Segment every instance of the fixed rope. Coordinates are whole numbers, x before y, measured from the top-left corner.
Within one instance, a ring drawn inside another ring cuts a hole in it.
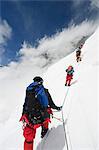
[[[66,98],[68,94],[69,90],[69,86],[68,88],[65,95],[62,106],[62,109],[65,103],[66,99]]]
[[[61,118],[58,118],[54,116],[51,117],[61,122],[63,122]]]
[[[63,125],[64,133],[66,145],[67,150],[69,150],[68,142],[67,137],[65,126],[64,118],[63,113],[63,111],[61,111],[62,115]]]
[[[61,112],[62,116],[62,120],[59,118],[53,117],[56,119],[62,122],[63,124],[64,134],[66,146],[67,150],[69,150],[68,139],[67,138],[66,127],[65,129],[66,122],[64,120],[63,110],[62,110],[65,103],[66,99],[67,96],[69,91],[69,86],[68,88],[65,95],[62,106]],[[60,111],[56,111],[54,112],[58,112]]]
[[[73,149],[72,146],[71,140],[68,127],[68,124],[66,124],[68,136],[70,149],[71,150]]]
[[[62,115],[63,126],[64,132],[65,141],[67,150],[69,150],[69,147],[67,137],[66,131],[64,118],[63,111],[62,109],[61,111]],[[68,88],[65,95],[62,106],[62,108],[63,110],[64,103],[65,105],[66,98],[68,94],[69,90],[69,86]]]

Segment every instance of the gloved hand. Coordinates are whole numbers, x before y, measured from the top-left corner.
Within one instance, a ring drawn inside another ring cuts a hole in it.
[[[56,110],[61,111],[62,110],[62,106],[56,108],[58,109]]]

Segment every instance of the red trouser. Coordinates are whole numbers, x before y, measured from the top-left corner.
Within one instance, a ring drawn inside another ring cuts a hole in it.
[[[66,84],[69,85],[70,85],[72,78],[73,80],[73,75],[68,75],[67,73],[66,80]]]
[[[24,145],[24,150],[33,150],[33,143],[35,138],[36,132],[36,127],[35,129],[28,126],[27,125],[24,129],[24,130],[23,134],[25,138]],[[47,129],[49,124],[48,120],[47,122],[46,120],[42,125],[43,127]]]

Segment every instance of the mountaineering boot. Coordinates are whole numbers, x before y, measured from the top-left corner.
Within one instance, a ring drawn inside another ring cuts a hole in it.
[[[46,128],[42,127],[41,136],[42,139],[46,134],[48,130],[48,128]]]
[[[67,86],[67,83],[65,83],[65,86]]]
[[[29,142],[25,141],[24,144],[24,150],[33,150],[33,142]]]

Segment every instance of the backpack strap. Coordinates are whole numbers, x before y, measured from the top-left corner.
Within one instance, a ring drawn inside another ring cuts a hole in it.
[[[26,90],[29,91],[34,89],[38,87],[39,85],[39,83],[38,82],[34,82],[32,83],[28,86]]]
[[[43,85],[41,85],[35,89],[36,93],[36,97],[39,101],[42,106],[46,108],[48,105],[48,98],[45,92]]]

